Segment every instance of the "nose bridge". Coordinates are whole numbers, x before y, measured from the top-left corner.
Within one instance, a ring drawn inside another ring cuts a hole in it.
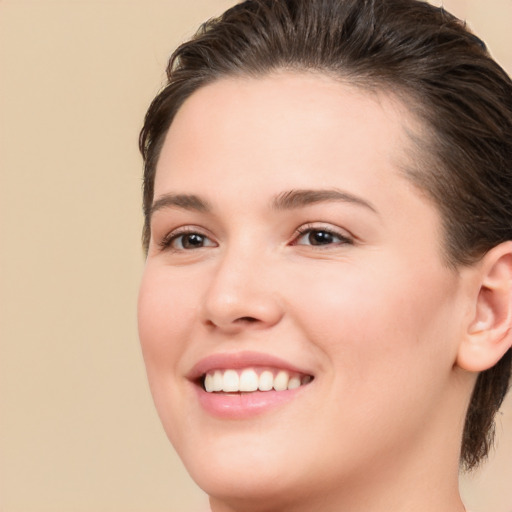
[[[281,312],[277,295],[271,275],[273,268],[268,254],[251,241],[241,241],[226,247],[216,264],[215,270],[205,297],[204,306],[205,320],[209,323],[223,329],[238,330],[244,325],[261,326],[269,326],[277,322],[281,316]]]

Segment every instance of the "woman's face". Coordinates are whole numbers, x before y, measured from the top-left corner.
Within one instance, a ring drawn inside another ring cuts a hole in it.
[[[157,166],[150,246],[139,298],[140,336],[152,393],[166,432],[194,479],[210,494],[219,498],[284,497],[297,500],[321,491],[326,496],[342,482],[369,480],[413,468],[416,460],[437,460],[451,433],[447,415],[455,415],[460,429],[463,411],[457,390],[454,363],[466,310],[462,277],[443,264],[440,221],[436,208],[400,174],[412,154],[404,127],[416,128],[405,107],[384,94],[372,95],[322,76],[284,73],[257,79],[225,79],[200,89],[187,100],[171,125]]]

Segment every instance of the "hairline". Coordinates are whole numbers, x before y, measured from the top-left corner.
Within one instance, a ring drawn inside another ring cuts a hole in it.
[[[431,193],[429,189],[421,184],[417,176],[426,174],[426,167],[432,165],[442,165],[429,149],[433,139],[428,133],[428,119],[422,113],[428,108],[413,90],[390,79],[374,77],[367,73],[358,74],[326,67],[309,67],[298,64],[291,64],[256,71],[239,69],[221,72],[213,72],[203,77],[202,81],[198,81],[197,86],[182,97],[170,120],[166,129],[162,131],[154,147],[154,164],[152,170],[152,198],[149,204],[145,204],[145,218],[143,234],[144,253],[147,257],[151,233],[150,222],[154,199],[154,187],[158,165],[166,137],[178,113],[189,99],[201,89],[225,80],[239,80],[248,81],[265,79],[285,74],[309,76],[329,79],[340,84],[372,96],[378,101],[379,96],[384,95],[407,114],[401,122],[409,144],[404,147],[402,161],[395,162],[397,170],[401,176],[414,186],[417,191],[435,208],[441,221],[440,240],[440,251],[443,263],[454,271],[460,266],[450,249],[450,235],[449,222],[445,218],[442,205]]]

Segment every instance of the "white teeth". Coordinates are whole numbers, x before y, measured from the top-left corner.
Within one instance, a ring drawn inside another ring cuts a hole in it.
[[[280,371],[274,379],[274,383],[273,386],[276,391],[282,391],[287,389],[288,385],[289,377],[288,373],[284,371]]]
[[[205,390],[208,392],[210,392],[214,391],[213,381],[213,377],[211,374],[207,374],[205,378],[204,387],[205,385]]]
[[[241,373],[240,378],[239,388],[241,392],[248,392],[257,391],[259,382],[258,376],[254,370],[250,369],[246,369]]]
[[[301,386],[301,381],[299,377],[293,377],[289,379],[288,385],[288,389],[293,389],[297,388]]]
[[[272,389],[273,388],[273,384],[274,378],[272,372],[271,372],[267,370],[263,371],[259,378],[259,384],[258,389],[261,391],[268,391]]]
[[[234,370],[228,370],[224,372],[223,379],[223,392],[236,392],[240,391],[239,386],[239,378],[238,373]]]
[[[310,382],[313,378],[308,375],[301,376],[296,374],[290,375],[289,371],[281,370],[274,374],[277,371],[263,370],[260,375],[254,368],[248,368],[241,370],[217,370],[207,373],[204,378],[204,390],[209,393],[215,392],[236,393],[246,393],[258,391],[282,391],[295,389]]]
[[[223,387],[223,376],[221,371],[218,370],[214,372],[213,377],[213,391],[217,392],[222,391]]]

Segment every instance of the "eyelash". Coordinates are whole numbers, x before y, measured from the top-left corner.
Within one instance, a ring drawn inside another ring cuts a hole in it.
[[[316,247],[329,246],[350,245],[354,245],[354,240],[349,236],[331,228],[323,226],[321,227],[309,224],[300,227],[296,230],[296,234],[291,245],[303,245],[296,242],[306,235],[315,232],[320,233],[324,233],[331,236],[338,238],[340,242],[333,243],[313,245],[312,243],[311,246]]]
[[[308,224],[297,229],[292,241],[290,245],[294,246],[299,245],[308,245],[297,243],[301,238],[314,232],[327,234],[340,240],[338,242],[329,243],[323,244],[308,244],[313,247],[348,245],[353,245],[354,241],[352,238],[329,227],[320,227]],[[209,241],[211,239],[198,229],[191,226],[189,227],[180,228],[166,235],[159,243],[160,248],[163,250],[183,251],[192,250],[183,248],[179,249],[172,247],[172,244],[180,238],[189,235],[198,235]]]
[[[192,226],[188,227],[179,228],[171,232],[164,237],[159,243],[160,248],[163,250],[167,250],[182,251],[188,249],[177,249],[172,247],[172,244],[181,237],[188,235],[198,235],[204,238],[209,240],[210,238],[198,229]]]

